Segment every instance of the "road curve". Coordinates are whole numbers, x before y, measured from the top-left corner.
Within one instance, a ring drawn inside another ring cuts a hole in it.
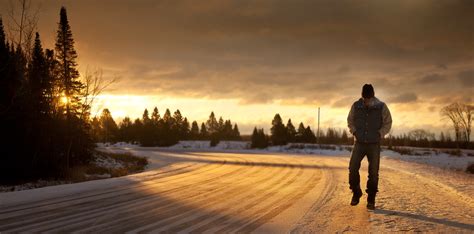
[[[123,183],[128,177],[121,178],[122,184],[109,183],[100,188],[66,195],[52,193],[43,198],[11,202],[5,198],[0,204],[0,232],[43,232],[108,233],[112,232],[147,233],[152,232],[215,233],[228,232],[285,233],[332,232],[409,231],[474,232],[474,206],[472,188],[461,191],[443,183],[443,179],[413,172],[413,165],[389,160],[382,160],[380,190],[375,211],[367,211],[364,200],[358,207],[348,206],[351,194],[347,187],[347,171],[348,157],[311,156],[256,153],[163,152],[135,149],[134,153],[148,156],[153,160],[167,161],[163,166],[134,177]],[[366,167],[364,163],[361,175],[364,183]],[[30,190],[31,196],[35,197],[35,190]],[[86,187],[89,182],[76,185]],[[465,185],[472,186],[472,180]]]

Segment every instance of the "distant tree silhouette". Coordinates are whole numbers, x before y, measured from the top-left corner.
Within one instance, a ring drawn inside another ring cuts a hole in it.
[[[178,139],[188,140],[190,137],[190,125],[188,120],[187,117],[185,117],[183,123],[181,125],[180,132],[179,136],[181,137]]]
[[[193,121],[191,125],[190,133],[189,137],[191,140],[195,140],[199,139],[200,130],[199,129],[198,123],[195,121]]]
[[[305,133],[306,129],[303,123],[301,122],[299,125],[298,130],[296,134],[296,142],[305,142]]]
[[[128,117],[126,117],[120,122],[119,127],[119,139],[120,141],[129,142],[129,143],[133,142],[134,137],[133,136],[133,124],[130,118]]]
[[[279,114],[276,114],[272,122],[271,133],[271,141],[273,145],[283,145],[287,144],[287,131],[285,127]]]
[[[200,139],[204,140],[208,139],[209,135],[209,131],[208,133],[207,128],[205,124],[203,123],[201,124],[200,135]]]
[[[206,129],[208,133],[209,134],[213,134],[218,132],[219,130],[219,123],[218,123],[216,118],[214,112],[211,112],[211,113],[208,120],[206,122]]]
[[[112,116],[110,111],[107,108],[103,110],[99,120],[100,124],[100,135],[99,140],[104,143],[109,142],[116,142],[118,135],[119,132],[118,127]]]
[[[258,129],[255,127],[252,134],[251,139],[251,148],[265,148],[269,146],[268,138],[265,134],[263,129]]]
[[[296,140],[296,130],[294,126],[291,121],[291,119],[289,119],[286,126],[287,138],[288,142],[295,142]]]
[[[234,126],[232,132],[233,132],[232,134],[233,140],[241,140],[240,132],[237,124],[234,124]]]
[[[142,125],[140,131],[140,136],[139,141],[142,146],[153,146],[156,144],[153,129],[154,131],[153,123],[150,117],[149,113],[147,109],[145,109],[143,114],[142,117],[141,123]]]
[[[314,133],[309,126],[307,126],[304,132],[303,138],[305,143],[315,143],[316,141],[316,137]]]

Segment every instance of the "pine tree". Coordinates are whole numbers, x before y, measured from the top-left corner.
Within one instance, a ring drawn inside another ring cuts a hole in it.
[[[72,33],[67,16],[66,10],[63,6],[60,11],[60,19],[55,46],[55,54],[59,69],[59,79],[62,83],[64,94],[66,100],[66,117],[70,125],[73,117],[79,117],[81,108],[82,106],[81,97],[83,86],[79,79],[79,73],[77,69],[77,53],[74,47],[74,40],[72,36]]]
[[[190,137],[190,127],[188,119],[185,116],[184,120],[180,126],[180,135],[179,140],[188,140]]]
[[[208,133],[206,125],[203,122],[201,125],[200,134],[200,139],[205,140],[209,139],[209,131]]]
[[[233,131],[232,124],[230,120],[226,120],[224,123],[222,132],[221,139],[226,140],[233,140]]]
[[[130,118],[129,117],[125,117],[119,125],[119,140],[121,141],[128,142],[132,142],[133,138],[133,134],[132,127],[133,129],[133,124]]]
[[[103,110],[99,120],[101,128],[100,141],[105,142],[103,143],[110,142],[115,142],[118,134],[118,127],[116,123],[113,118],[109,109],[105,108]]]
[[[195,140],[197,140],[199,137],[199,127],[197,122],[195,121],[193,121],[191,125],[190,135],[190,139]]]
[[[276,114],[272,122],[271,135],[271,140],[273,145],[283,145],[287,144],[287,132],[285,127],[279,114]]]
[[[65,152],[66,160],[65,165],[68,170],[72,164],[81,163],[87,163],[91,158],[92,143],[87,130],[88,124],[83,117],[88,115],[89,108],[84,108],[82,101],[83,91],[84,86],[79,79],[79,73],[77,69],[77,54],[74,48],[74,41],[67,16],[66,10],[63,6],[60,11],[60,18],[57,33],[55,47],[55,56],[58,63],[58,80],[61,87],[61,91],[65,100],[63,114],[66,120],[66,132],[65,136],[66,144]]]
[[[158,126],[159,122],[161,118],[161,116],[160,115],[157,107],[156,106],[153,110],[151,117],[151,120],[155,126]]]
[[[208,132],[208,134],[213,134],[218,132],[219,130],[219,125],[216,119],[214,112],[211,112],[209,118],[206,123],[206,127]]]
[[[217,132],[220,134],[218,135],[223,135],[225,131],[225,123],[222,117],[220,117],[218,121],[218,127],[217,130],[218,128]]]
[[[341,143],[344,144],[350,144],[347,131],[348,130],[344,129],[341,136]]]
[[[150,120],[151,121],[151,125],[148,126],[150,133],[152,139],[153,145],[159,145],[159,142],[161,142],[163,137],[162,130],[163,122],[160,115],[157,107],[156,106],[153,110]]]
[[[238,127],[237,124],[234,124],[233,132],[232,136],[233,134],[233,140],[241,140],[240,132]]]
[[[145,123],[149,123],[151,121],[148,110],[146,109],[145,109],[143,114],[142,117],[142,122]]]
[[[153,124],[149,115],[149,113],[147,109],[145,109],[143,114],[142,117],[141,123],[140,138],[139,138],[141,146],[152,146],[156,145],[156,142],[154,137]]]
[[[7,42],[6,41],[3,24],[2,18],[0,16],[0,112],[4,112],[7,109],[9,97],[8,99],[9,93],[10,93],[9,88],[9,84],[8,80],[12,78],[8,76],[10,65],[9,57],[10,53]]]
[[[287,123],[286,128],[288,142],[295,142],[296,134],[296,130],[294,126],[291,121],[291,119],[289,119]]]
[[[316,138],[313,132],[309,126],[308,125],[304,132],[304,137],[303,135],[304,142],[309,143],[314,143],[316,140]]]
[[[258,129],[255,127],[253,131],[253,133],[251,137],[251,148],[264,148],[268,147],[268,138],[265,134],[263,129]]]
[[[99,120],[100,119],[94,116],[91,121],[90,131],[91,133],[92,138],[94,142],[99,142],[100,140],[101,129],[101,125]]]
[[[296,142],[305,142],[304,135],[305,137],[305,131],[306,129],[303,123],[301,122],[299,125],[298,130],[296,134]]]
[[[51,89],[52,83],[48,70],[44,53],[38,33],[36,34],[33,51],[28,73],[29,86],[31,94],[31,99],[33,110],[33,115],[37,118],[43,118],[50,113],[51,108],[50,107],[51,99],[50,101],[46,95],[49,89]]]

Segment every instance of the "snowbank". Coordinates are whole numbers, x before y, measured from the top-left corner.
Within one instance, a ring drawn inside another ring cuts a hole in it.
[[[439,168],[457,170],[465,171],[469,165],[474,163],[474,156],[467,156],[472,153],[472,150],[461,150],[461,155],[457,156],[451,155],[445,152],[435,149],[428,148],[424,148],[406,147],[412,152],[407,155],[401,155],[400,153],[390,150],[383,150],[381,154],[383,157],[412,162],[431,165]]]

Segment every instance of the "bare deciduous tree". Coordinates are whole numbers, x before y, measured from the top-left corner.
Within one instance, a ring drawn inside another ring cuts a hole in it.
[[[8,24],[9,40],[11,41],[25,53],[27,60],[31,59],[31,55],[35,33],[37,30],[37,26],[39,11],[40,10],[39,6],[34,8],[32,7],[31,0],[17,0],[15,1],[9,1],[10,4],[8,13],[9,19]]]
[[[473,121],[474,106],[468,104],[460,103],[456,102],[442,108],[441,113],[442,117],[446,117],[452,121],[455,133],[456,141],[461,142],[459,141],[469,142],[470,140],[471,129],[472,119]]]
[[[89,121],[90,115],[90,110],[96,99],[102,92],[112,84],[118,81],[118,77],[113,77],[112,79],[106,80],[103,77],[103,73],[102,69],[98,68],[93,70],[87,68],[83,77],[82,76],[82,81],[84,85],[83,94],[82,116],[82,119]]]

